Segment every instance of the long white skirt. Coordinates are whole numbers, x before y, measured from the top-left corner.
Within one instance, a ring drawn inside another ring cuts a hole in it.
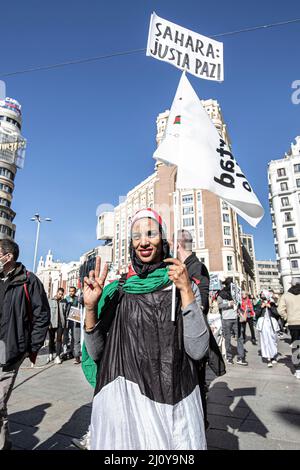
[[[263,358],[270,359],[274,358],[277,354],[278,351],[277,346],[277,328],[278,324],[276,320],[272,318],[266,313],[264,318],[258,319],[263,321],[261,323],[262,328],[260,332],[259,330],[260,335],[260,339],[261,353]],[[273,328],[272,326],[273,323]]]

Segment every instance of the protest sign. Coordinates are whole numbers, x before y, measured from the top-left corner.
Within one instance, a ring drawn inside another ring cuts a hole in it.
[[[223,43],[212,39],[194,32],[162,18],[153,13],[151,16],[146,54],[159,60],[167,62],[182,70],[186,71],[197,77],[209,80],[220,81],[224,81],[223,48]]]

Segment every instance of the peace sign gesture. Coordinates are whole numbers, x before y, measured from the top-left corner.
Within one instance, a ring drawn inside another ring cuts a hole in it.
[[[95,270],[91,270],[89,273],[89,277],[84,277],[84,281],[83,296],[85,308],[89,310],[94,310],[102,294],[103,289],[104,285],[108,272],[108,266],[106,262],[101,274],[100,276],[101,264],[101,256],[96,256]]]

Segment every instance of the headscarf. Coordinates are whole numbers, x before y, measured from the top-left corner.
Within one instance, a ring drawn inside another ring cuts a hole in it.
[[[161,260],[156,263],[145,263],[137,256],[131,238],[129,249],[131,261],[132,266],[136,274],[140,277],[145,277],[149,274],[153,272],[157,269],[164,268],[168,265],[162,261],[170,256],[170,249],[169,244],[166,238],[165,232],[162,219],[158,213],[154,210],[150,208],[146,208],[138,211],[132,219],[131,230],[135,222],[143,218],[149,218],[156,221],[158,225],[161,238],[162,247],[161,254]]]

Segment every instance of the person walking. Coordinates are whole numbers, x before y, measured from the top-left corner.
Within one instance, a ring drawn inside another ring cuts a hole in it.
[[[177,234],[178,245],[177,246],[177,258],[186,266],[190,280],[196,284],[199,290],[204,313],[206,320],[209,310],[209,287],[210,279],[208,271],[204,263],[202,263],[192,251],[193,239],[191,233],[187,230],[179,230]],[[217,343],[207,321],[207,324],[209,332],[209,348],[206,355],[199,364],[199,382],[206,429],[208,429],[209,425],[207,413],[207,404],[208,386],[206,380],[206,365],[208,364],[214,372],[216,376],[222,376],[225,372],[225,367],[223,358]]]
[[[283,294],[279,302],[278,312],[282,319],[288,323],[289,330],[291,337],[292,354],[292,358],[295,369],[295,377],[300,380],[300,278],[294,277],[291,282],[292,286],[287,293]]]
[[[207,316],[209,309],[209,287],[210,279],[208,270],[204,263],[200,261],[196,255],[192,250],[193,240],[191,233],[187,230],[179,230],[177,237],[178,238],[177,255],[178,259],[186,265],[189,275],[190,279],[195,282],[198,287],[200,292],[203,309],[203,313]]]
[[[74,358],[74,364],[76,365],[82,363],[80,358],[81,354],[81,326],[79,322],[68,320],[69,324],[69,329],[71,336],[71,352]],[[66,299],[68,305],[67,314],[68,315],[71,307],[79,308],[79,299],[77,295],[76,296],[77,291],[76,287],[69,287],[69,294]]]
[[[19,256],[19,246],[13,241],[8,239],[0,240],[0,450],[11,449],[12,445],[9,429],[7,407],[19,369],[25,357],[29,357],[32,363],[35,363],[38,352],[43,345],[47,332],[50,320],[50,308],[44,288],[39,279],[32,273],[27,271],[25,266],[17,261]]]
[[[251,335],[251,341],[253,345],[257,344],[256,340],[254,324],[255,314],[252,301],[249,295],[246,291],[242,291],[242,301],[239,307],[246,317],[246,321],[241,323],[242,332],[244,343],[246,342],[246,329],[248,323],[250,329]]]
[[[202,310],[200,294],[196,285],[190,282],[186,266],[176,259],[169,258],[169,246],[164,233],[161,217],[153,209],[145,209],[137,212],[132,221],[131,230],[130,255],[132,268],[120,286],[120,281],[112,282],[103,289],[107,273],[107,265],[100,277],[100,261],[97,257],[95,271],[91,271],[84,281],[85,327],[85,345],[88,353],[95,362],[93,372],[88,374],[96,380],[91,422],[91,450],[103,449],[136,450],[154,449],[161,450],[189,450],[206,449],[204,421],[197,371],[197,363],[205,354],[208,348],[209,334]],[[171,322],[172,282],[176,284],[176,322]],[[83,347],[83,369],[86,361],[92,367]]]
[[[233,281],[233,277],[227,277],[224,282],[224,288],[220,291],[217,299],[219,308],[222,318],[222,330],[225,340],[226,360],[229,365],[233,365],[233,357],[231,341],[232,332],[237,340],[237,359],[236,364],[245,366],[249,365],[245,359],[245,352],[243,342],[241,324],[238,317],[237,308],[231,294],[231,285]]]
[[[57,365],[62,363],[61,357],[63,333],[64,333],[66,326],[67,303],[64,297],[64,289],[60,287],[57,292],[55,297],[49,301],[51,314],[51,317],[49,329],[49,354],[47,359],[47,363],[54,361]],[[55,360],[54,358],[55,352],[56,354]]]
[[[270,292],[266,291],[262,291],[260,295],[261,299],[261,304],[256,314],[256,328],[259,333],[260,340],[261,356],[267,360],[267,366],[271,367],[278,362],[276,358],[278,353],[277,346],[277,334],[279,330],[279,326],[276,318],[277,314],[277,310],[272,299]]]

